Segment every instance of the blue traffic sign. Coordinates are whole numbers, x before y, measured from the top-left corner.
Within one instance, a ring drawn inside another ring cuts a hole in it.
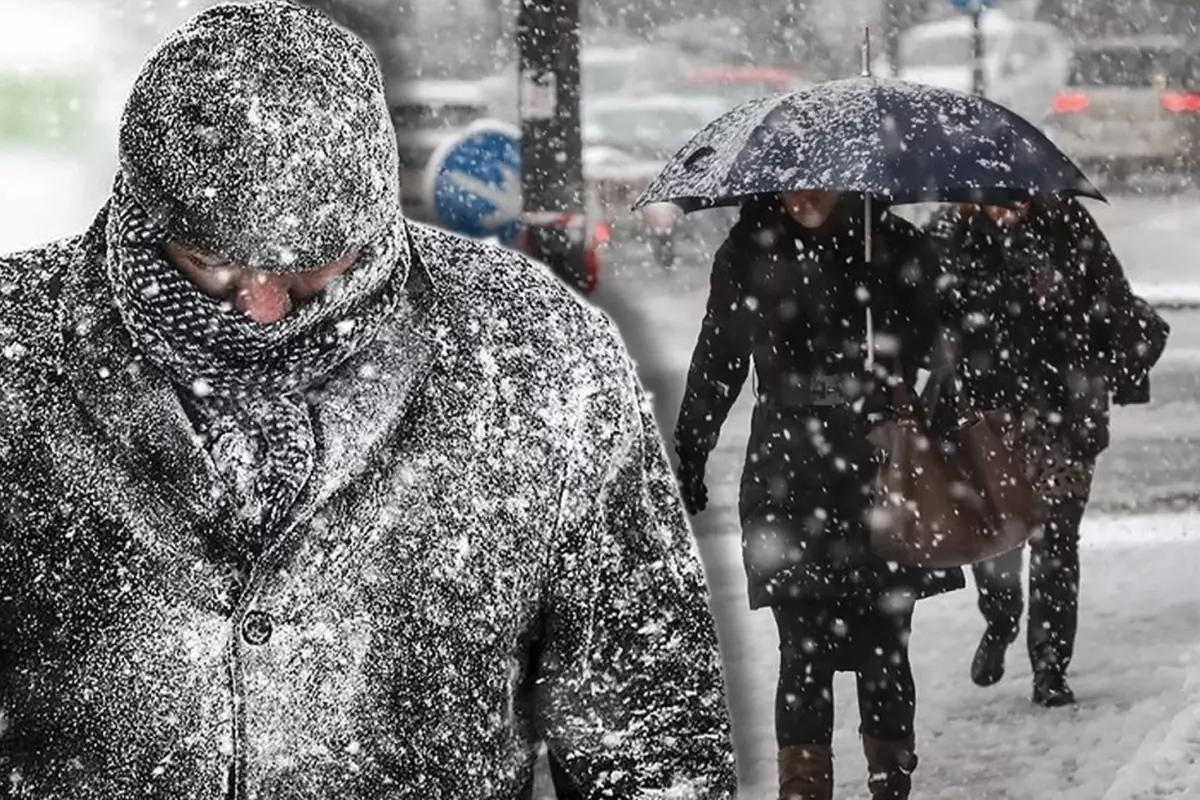
[[[955,8],[961,11],[972,12],[979,9],[989,8],[993,8],[997,6],[998,0],[949,0],[950,4]]]
[[[522,206],[520,132],[515,126],[493,120],[479,120],[466,128],[462,135],[443,144],[432,154],[425,171],[427,200],[438,222],[454,232],[478,238],[496,238],[504,245],[513,246],[522,228]]]

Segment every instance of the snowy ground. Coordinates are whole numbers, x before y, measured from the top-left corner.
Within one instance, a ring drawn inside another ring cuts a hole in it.
[[[1114,446],[1101,463],[1094,503],[1084,527],[1080,640],[1072,672],[1079,708],[1045,711],[1030,705],[1030,669],[1022,645],[1010,650],[1008,675],[998,686],[980,690],[968,680],[969,662],[982,628],[971,589],[920,603],[911,644],[919,693],[918,732],[921,760],[914,798],[1133,800],[1137,798],[1200,798],[1200,589],[1193,565],[1200,562],[1200,513],[1191,510],[1200,484],[1200,311],[1168,312],[1175,331],[1167,354],[1154,376],[1154,404],[1114,412]],[[709,466],[710,509],[694,522],[712,585],[729,678],[745,799],[774,798],[773,694],[778,660],[777,641],[770,613],[748,611],[736,516],[736,486],[748,429],[750,404],[743,399],[735,409]],[[709,243],[686,253],[678,269],[669,274],[645,263],[640,250],[624,246],[612,254],[611,269],[598,302],[615,314],[642,365],[644,380],[657,394],[659,416],[669,429],[705,303]],[[1097,212],[1132,278],[1146,294],[1173,284],[1197,290],[1188,273],[1200,255],[1200,197],[1119,198]],[[843,675],[836,684],[839,728],[835,739],[838,798],[866,798],[852,676]]]
[[[1088,519],[1084,532],[1082,618],[1072,680],[1081,705],[1074,709],[1047,711],[1030,705],[1030,669],[1021,646],[1010,651],[1008,676],[996,687],[980,690],[969,681],[968,665],[982,628],[971,589],[919,603],[911,646],[919,696],[917,727],[922,763],[917,775],[915,798],[1014,800],[1041,797],[1117,800],[1157,797],[1200,798],[1200,768],[1194,763],[1200,747],[1200,601],[1191,566],[1200,556],[1200,515]],[[777,640],[770,613],[748,611],[734,508],[726,495],[710,514],[725,531],[700,540],[715,596],[731,688],[745,799],[774,798],[773,696],[777,665]],[[856,734],[857,716],[852,675],[840,675],[835,685],[838,721],[835,743],[838,798],[865,797],[865,766]]]

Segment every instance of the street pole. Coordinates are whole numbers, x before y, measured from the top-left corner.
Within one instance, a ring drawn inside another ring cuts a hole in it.
[[[899,76],[901,70],[899,41],[902,30],[900,0],[885,0],[883,8],[883,26],[884,54],[890,69],[890,76]]]
[[[986,92],[985,69],[985,47],[982,23],[983,4],[981,0],[975,0],[972,11],[973,68],[972,87],[973,94],[983,96]]]
[[[517,34],[523,206],[529,254],[542,261],[567,282],[582,286],[588,235],[583,202],[584,197],[580,105],[579,28],[580,0],[522,0],[517,21]]]

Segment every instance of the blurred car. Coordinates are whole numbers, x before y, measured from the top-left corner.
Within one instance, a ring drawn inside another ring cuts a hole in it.
[[[396,125],[401,164],[402,203],[407,216],[422,221],[430,221],[431,215],[423,189],[425,168],[433,152],[447,140],[457,137],[470,123],[489,116],[489,106],[482,88],[476,81],[436,80],[414,80],[401,86],[389,100],[392,117]]]
[[[1058,29],[1047,23],[1015,19],[1001,11],[985,11],[980,19],[984,40],[984,76],[986,96],[1039,125],[1050,111],[1053,98],[1065,83],[1069,72],[1071,49],[1068,40]],[[974,35],[970,16],[961,14],[952,18],[915,26],[901,33],[898,48],[899,69],[893,69],[883,58],[875,63],[876,72],[915,82],[966,92],[973,91],[974,59]]]
[[[745,102],[764,96],[798,90],[810,86],[811,82],[805,80],[795,70],[773,67],[715,66],[688,72],[670,86],[671,93],[724,98],[731,108]]]
[[[583,139],[586,143],[608,145],[640,158],[662,162],[670,159],[697,131],[730,108],[725,98],[708,95],[689,96],[665,93],[594,99],[582,104]]]
[[[695,59],[681,48],[671,44],[655,44],[641,43],[627,46],[585,45],[580,49],[580,97],[586,100],[614,95],[633,95],[659,91],[697,66]],[[518,121],[518,85],[516,64],[510,64],[498,73],[480,81],[481,88],[488,100],[492,117],[514,123]]]
[[[525,226],[517,237],[514,248],[545,264],[563,281],[586,297],[594,293],[598,288],[603,264],[603,255],[611,241],[611,225],[597,214],[589,201],[582,215],[550,212],[526,215]]]
[[[631,206],[668,159],[677,153],[696,132],[730,108],[729,98],[705,95],[651,94],[638,96],[605,98],[585,102],[582,107],[584,145],[593,154],[599,147],[625,154],[625,159],[616,159],[603,166],[594,164],[587,174],[588,183],[606,217],[616,223],[628,221],[646,238],[657,261],[665,267],[674,263],[675,242],[681,216],[677,206],[656,203],[635,214],[628,212]]]
[[[1158,36],[1100,39],[1080,44],[1075,51],[1067,87],[1054,99],[1052,116],[1047,123],[1047,133],[1088,171],[1094,170],[1111,179],[1124,179],[1137,170],[1154,169],[1183,174],[1200,181],[1200,47],[1191,38]]]

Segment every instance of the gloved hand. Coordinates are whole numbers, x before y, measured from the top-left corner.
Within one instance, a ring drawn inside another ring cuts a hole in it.
[[[705,466],[703,460],[692,458],[682,458],[676,473],[685,509],[691,515],[695,515],[703,511],[707,506],[708,498],[704,478]]]

